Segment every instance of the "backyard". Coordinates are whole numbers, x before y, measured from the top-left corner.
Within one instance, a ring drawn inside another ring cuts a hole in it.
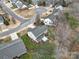
[[[26,34],[21,37],[22,38],[25,45],[27,49],[27,53],[21,56],[20,59],[55,59],[55,44],[52,42],[51,44],[49,41],[44,43],[43,42],[38,44],[33,42]]]

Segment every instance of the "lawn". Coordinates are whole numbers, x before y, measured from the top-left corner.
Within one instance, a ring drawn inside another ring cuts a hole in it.
[[[30,50],[37,48],[39,46],[35,43],[32,43],[31,39],[30,39],[26,34],[21,37],[22,38],[25,45],[29,50],[32,49]]]
[[[23,39],[25,45],[28,50],[27,49],[27,54],[22,55],[20,58],[21,59],[55,59],[55,44],[53,43],[46,42],[41,44],[37,44],[32,41],[31,40],[27,35],[23,35],[21,38]]]

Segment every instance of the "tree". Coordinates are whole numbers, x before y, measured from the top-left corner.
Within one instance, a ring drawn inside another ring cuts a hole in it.
[[[6,20],[4,20],[4,24],[7,25],[9,25],[9,22]]]
[[[69,26],[65,17],[63,14],[60,14],[57,18],[56,20],[58,21],[58,25],[56,27],[56,34],[55,38],[56,38],[58,45],[57,43],[56,55],[56,59],[65,59],[63,58],[68,59],[69,59],[69,55],[70,57],[69,53],[70,41],[68,38],[70,34],[71,30],[69,27]]]

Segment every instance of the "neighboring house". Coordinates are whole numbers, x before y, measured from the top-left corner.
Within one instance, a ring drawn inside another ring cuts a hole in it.
[[[21,8],[25,8],[28,7],[21,2],[22,1],[17,0],[11,0],[12,3],[17,6],[17,8],[23,9]]]
[[[54,7],[56,8],[54,9],[58,9],[62,11],[64,10],[63,6],[59,5]]]
[[[53,11],[53,15],[60,15],[60,13],[65,9],[60,5],[56,5]]]
[[[40,3],[45,2],[45,5],[48,6],[53,5],[57,2],[59,1],[57,0],[32,0],[32,3],[36,5],[37,4],[38,5]]]
[[[56,17],[61,14],[61,12],[65,9],[60,5],[57,6],[56,5],[53,11],[53,13],[46,17],[44,17],[44,21],[42,22],[46,25],[51,26],[56,26]]]
[[[50,14],[50,15],[46,17],[42,17],[45,19],[42,20],[45,25],[50,26],[55,26],[56,18],[57,17],[52,14],[54,13]]]
[[[18,8],[22,8],[23,4],[21,1],[17,1],[15,4]]]
[[[45,35],[46,31],[47,33],[47,28],[44,24],[43,26],[39,26],[33,29],[29,29],[28,32],[28,36],[32,39],[38,43],[38,42],[43,41],[44,41],[44,42],[48,40],[48,39]]]
[[[38,5],[38,4],[40,0],[32,0],[32,3],[36,5]]]
[[[51,19],[47,18],[48,19],[44,19],[44,21],[43,21],[45,25],[52,26],[53,25],[53,21]]]
[[[51,1],[49,0],[50,1],[46,0],[32,0],[32,3],[36,5],[38,5],[38,4],[43,2],[47,3]]]
[[[11,0],[12,3],[16,3],[18,1],[16,0]]]
[[[56,0],[46,0],[46,4],[47,6],[52,5],[54,5],[56,2]]]
[[[27,51],[22,40],[19,38],[19,39],[12,41],[9,43],[1,44],[0,47],[0,59],[13,59],[13,58],[21,56],[21,55],[26,53]]]

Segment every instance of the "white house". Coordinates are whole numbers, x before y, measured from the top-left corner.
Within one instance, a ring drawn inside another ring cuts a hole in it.
[[[60,14],[64,9],[60,4],[59,6],[55,6],[54,11],[53,9],[53,14],[54,16],[59,15],[60,15]]]
[[[17,6],[17,8],[23,9],[21,8],[25,8],[28,7],[21,2],[22,1],[17,0],[11,0],[11,2]]]
[[[53,22],[51,19],[47,18],[48,19],[44,19],[44,21],[43,21],[45,25],[52,26]]]
[[[39,26],[33,29],[29,29],[27,34],[28,34],[29,37],[38,43],[38,42],[43,41],[44,41],[44,42],[48,40],[46,36],[43,34],[47,32],[47,28],[44,24],[44,26]]]
[[[17,1],[15,4],[18,8],[22,8],[23,4],[21,1]]]
[[[63,10],[64,10],[63,6],[59,5],[60,6],[55,6],[55,9],[58,9],[62,11]]]
[[[54,13],[50,14],[49,16],[45,17],[42,19],[40,20],[45,24],[43,25],[50,26],[55,26],[56,18],[57,17],[52,14]]]

